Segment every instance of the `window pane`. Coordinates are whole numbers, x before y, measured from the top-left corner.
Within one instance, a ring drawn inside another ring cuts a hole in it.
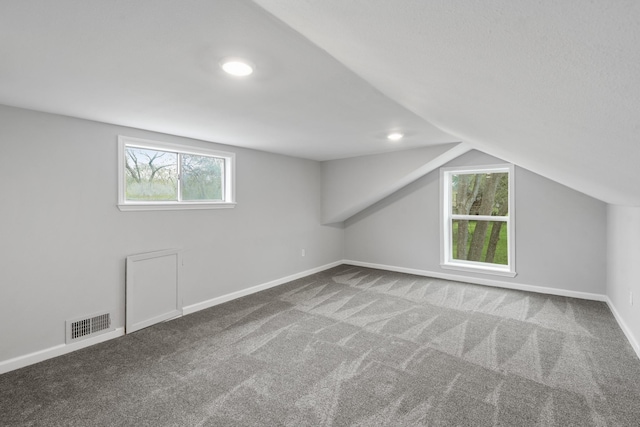
[[[477,221],[453,220],[452,225],[452,259],[482,262],[505,265],[508,265],[508,230],[507,223],[503,221]]]
[[[451,178],[452,186],[451,192],[452,196],[452,213],[460,215],[475,215],[508,216],[508,172],[501,172],[499,173],[467,174],[453,174]]]
[[[224,196],[223,192],[224,184],[223,180],[224,172],[225,160],[221,158],[186,154],[181,155],[182,163],[182,173],[181,188],[182,200],[223,200]]]
[[[126,147],[125,153],[126,159],[126,199],[133,201],[177,201],[177,153],[130,147]]]

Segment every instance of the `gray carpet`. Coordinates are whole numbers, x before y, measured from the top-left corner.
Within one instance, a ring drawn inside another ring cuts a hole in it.
[[[136,332],[127,336],[0,376],[0,425],[5,426],[513,426],[640,426],[640,362],[604,303],[485,287],[344,265],[272,289]]]

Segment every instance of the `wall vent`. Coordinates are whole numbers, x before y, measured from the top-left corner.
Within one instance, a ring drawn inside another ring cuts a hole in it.
[[[74,342],[83,339],[95,336],[109,331],[115,329],[111,327],[111,318],[110,313],[101,313],[95,315],[66,321],[66,343]]]

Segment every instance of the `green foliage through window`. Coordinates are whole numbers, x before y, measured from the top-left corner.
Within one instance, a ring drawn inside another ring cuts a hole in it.
[[[177,191],[178,172],[177,165],[177,153],[137,148],[127,147],[126,152],[126,200],[145,201],[176,201],[178,196]]]
[[[512,165],[491,165],[477,168],[443,168],[441,172],[442,186],[442,205],[443,220],[442,259],[443,267],[457,269],[487,272],[515,276],[515,268],[513,244],[515,231],[513,220],[513,173],[514,169]]]
[[[126,201],[150,201],[154,202],[179,201],[224,201],[224,177],[225,159],[216,157],[165,151],[127,146],[125,150],[125,173]]]
[[[187,154],[181,155],[181,169],[182,173],[181,186],[183,200],[223,200],[223,181],[224,159],[218,158]]]
[[[508,172],[496,172],[494,173],[475,173],[451,174],[451,211],[454,216],[452,220],[452,258],[455,259],[508,265],[507,232],[504,220],[492,221],[475,221],[463,216],[482,216],[507,217],[509,203]],[[454,219],[457,214],[463,218]]]
[[[452,249],[453,259],[471,260],[504,265],[508,265],[508,244],[507,235],[508,231],[504,222],[496,221],[476,221],[454,220],[452,236],[453,244]],[[466,247],[462,250],[458,250],[458,245],[466,241]],[[473,255],[472,248],[472,243],[477,252]],[[466,239],[462,236],[466,234]]]

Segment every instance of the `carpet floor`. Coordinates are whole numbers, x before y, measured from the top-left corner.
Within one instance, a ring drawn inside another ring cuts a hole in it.
[[[605,303],[481,286],[344,265],[283,285],[0,376],[0,426],[520,426],[640,426],[640,362]]]

